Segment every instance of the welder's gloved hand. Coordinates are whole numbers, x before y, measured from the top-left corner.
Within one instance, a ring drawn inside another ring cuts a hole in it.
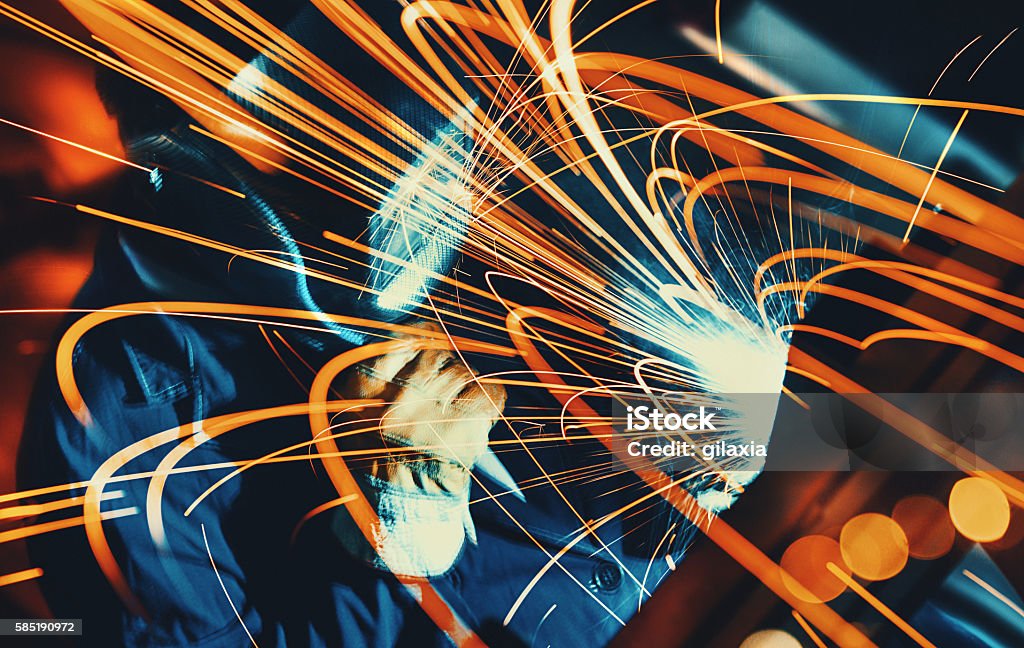
[[[505,389],[497,384],[479,384],[463,361],[452,350],[418,349],[414,338],[408,338],[408,345],[355,367],[346,375],[341,392],[348,399],[380,398],[385,405],[356,413],[352,428],[371,428],[338,442],[348,449],[377,449],[368,464],[352,462],[353,471],[382,522],[373,547],[368,544],[345,510],[339,510],[333,529],[349,552],[376,566],[409,576],[431,576],[443,573],[454,564],[466,539],[476,540],[468,508],[471,468],[487,447],[488,436],[505,403]]]

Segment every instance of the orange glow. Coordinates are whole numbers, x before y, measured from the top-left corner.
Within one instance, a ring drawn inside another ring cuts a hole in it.
[[[846,585],[828,570],[827,565],[833,563],[841,566],[847,573],[851,571],[844,564],[839,543],[834,539],[821,535],[812,535],[799,538],[787,548],[780,561],[783,582],[793,595],[804,601],[811,603],[822,603],[833,600],[846,590]]]
[[[40,568],[32,568],[0,576],[0,587],[2,587],[38,578],[43,575],[43,570]]]
[[[903,498],[895,506],[891,515],[907,536],[910,556],[920,559],[930,560],[943,556],[952,548],[955,537],[955,530],[948,516],[946,507],[939,501],[931,497],[916,495]]]
[[[989,480],[978,477],[967,477],[959,481],[953,486],[949,499],[949,515],[957,530],[966,537],[977,542],[990,542],[1000,539],[1006,532],[1009,526],[1010,518],[1009,504],[1006,496],[1000,488]]]
[[[888,579],[899,573],[906,565],[909,555],[909,543],[906,535],[900,526],[890,517],[875,513],[866,513],[853,518],[844,525],[840,535],[840,546],[843,558],[855,574],[865,579],[874,581]]]

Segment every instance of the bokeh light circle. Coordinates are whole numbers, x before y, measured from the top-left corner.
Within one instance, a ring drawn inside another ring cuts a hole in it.
[[[782,630],[774,629],[768,629],[755,632],[750,635],[741,643],[739,648],[801,648],[801,643],[792,635]]]
[[[796,540],[785,551],[780,562],[783,583],[792,594],[803,601],[811,603],[821,603],[829,601],[840,595],[846,589],[846,585],[827,569],[827,563],[834,563],[846,572],[851,573],[844,563],[838,542],[831,538],[821,535],[810,535]]]
[[[909,555],[915,558],[929,560],[938,558],[946,554],[952,547],[955,539],[956,531],[949,517],[947,507],[937,499],[922,495],[913,495],[900,500],[893,509],[892,517],[906,534],[909,546]]]
[[[852,518],[842,528],[839,543],[843,559],[855,574],[865,579],[875,581],[888,579],[899,573],[906,564],[909,556],[909,543],[906,535],[899,525],[890,517],[876,513],[866,513]]]
[[[977,542],[990,542],[1000,539],[1007,531],[1010,521],[1010,508],[1006,496],[998,486],[990,480],[978,477],[968,477],[958,481],[953,487],[949,497],[949,514],[953,523],[958,531],[967,538]]]

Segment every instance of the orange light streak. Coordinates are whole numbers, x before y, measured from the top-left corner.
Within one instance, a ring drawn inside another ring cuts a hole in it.
[[[41,568],[32,568],[0,576],[0,587],[3,587],[31,580],[41,577],[44,573]]]
[[[917,644],[923,648],[937,648],[934,644],[929,641],[920,633],[854,579],[833,563],[828,563],[827,568],[838,578],[876,610],[895,625]]]

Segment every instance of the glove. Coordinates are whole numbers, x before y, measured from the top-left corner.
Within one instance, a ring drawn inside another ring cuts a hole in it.
[[[455,562],[467,537],[472,541],[475,536],[469,510],[470,471],[478,458],[486,451],[489,432],[505,407],[506,393],[502,385],[477,383],[473,373],[452,350],[419,349],[414,337],[406,336],[407,345],[351,369],[343,378],[341,393],[346,398],[383,400],[382,406],[360,411],[351,425],[352,436],[339,438],[339,446],[354,450],[375,450],[367,467],[355,469],[356,477],[381,520],[379,535],[370,547],[344,509],[339,510],[332,528],[348,551],[374,565],[411,576],[433,576],[448,570]],[[424,330],[439,331],[435,325],[426,325]]]

